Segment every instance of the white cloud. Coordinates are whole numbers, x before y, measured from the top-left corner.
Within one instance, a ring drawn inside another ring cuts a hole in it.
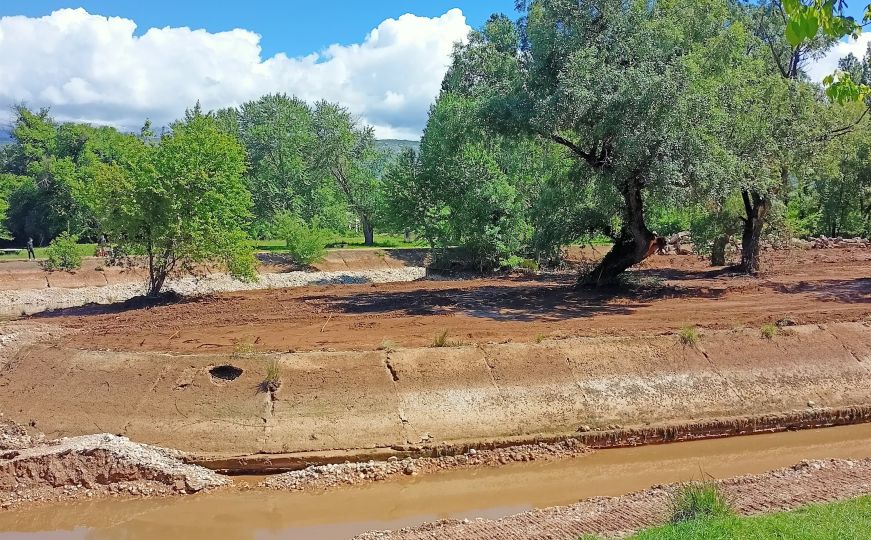
[[[381,138],[418,138],[425,123],[429,106],[437,95],[454,43],[465,39],[470,29],[461,10],[453,9],[439,17],[429,18],[407,14],[395,19],[387,19],[369,33],[361,44],[333,45],[320,52],[293,59],[282,53],[262,60],[259,35],[242,29],[216,33],[186,28],[152,28],[135,37],[136,22],[122,18],[93,15],[82,9],[62,9],[42,18],[0,17],[0,106],[23,102],[33,107],[50,106],[56,119],[110,124],[127,129],[139,127],[147,116],[158,126],[170,122],[199,99],[206,110],[238,104],[269,92],[286,92],[310,101],[321,99],[340,102],[375,128]]]
[[[858,39],[848,38],[848,39],[837,43],[821,58],[809,63],[806,70],[810,78],[815,81],[821,81],[826,76],[832,73],[837,69],[839,60],[851,53],[860,60],[865,56],[869,43],[871,43],[871,33],[861,33]]]

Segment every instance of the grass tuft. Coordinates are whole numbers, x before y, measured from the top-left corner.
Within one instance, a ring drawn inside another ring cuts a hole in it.
[[[441,333],[435,336],[432,342],[431,347],[435,348],[454,347],[461,347],[468,344],[460,340],[452,340],[448,339],[448,331],[446,330]]]
[[[681,523],[696,520],[724,517],[734,514],[727,500],[715,484],[707,482],[692,482],[682,486],[672,494],[670,503],[671,509],[670,523]]]
[[[388,339],[384,339],[379,346],[377,350],[387,351],[385,352],[391,353],[396,351],[398,347],[396,343]]]
[[[237,358],[256,352],[254,344],[242,341],[236,341],[233,345],[233,350],[232,357]]]
[[[699,340],[699,335],[696,327],[692,326],[687,326],[682,328],[679,332],[679,338],[682,345],[686,346],[694,347],[698,344]]]
[[[273,358],[267,364],[265,377],[263,382],[261,385],[263,391],[268,392],[274,392],[279,389],[282,383],[280,369],[277,359]]]
[[[761,327],[761,333],[763,338],[770,340],[774,339],[779,333],[779,329],[777,325],[772,323],[768,323]]]

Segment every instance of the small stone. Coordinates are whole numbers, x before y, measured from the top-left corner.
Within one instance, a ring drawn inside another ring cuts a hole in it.
[[[816,403],[813,401],[808,401],[807,403],[807,407],[809,408],[813,408],[816,407]]]

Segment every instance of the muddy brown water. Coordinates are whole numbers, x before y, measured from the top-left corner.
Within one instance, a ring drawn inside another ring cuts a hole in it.
[[[501,468],[449,471],[420,477],[319,493],[303,493],[237,489],[186,497],[145,500],[106,500],[46,506],[0,513],[0,540],[137,539],[313,539],[346,539],[366,530],[401,528],[439,519],[497,518],[535,508],[568,504],[594,496],[616,496],[659,484],[698,479],[704,474],[719,478],[758,473],[795,464],[804,459],[845,458],[871,458],[871,423],[861,425],[634,448],[606,450],[569,460],[513,464]],[[237,477],[236,484],[256,485],[257,477]]]

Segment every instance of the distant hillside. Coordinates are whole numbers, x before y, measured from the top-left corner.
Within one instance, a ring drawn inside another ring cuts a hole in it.
[[[420,145],[419,141],[392,139],[383,139],[375,141],[379,147],[395,153],[399,153],[409,148],[419,151]]]
[[[0,126],[0,146],[4,145],[9,144],[13,141],[11,133],[6,127]]]

